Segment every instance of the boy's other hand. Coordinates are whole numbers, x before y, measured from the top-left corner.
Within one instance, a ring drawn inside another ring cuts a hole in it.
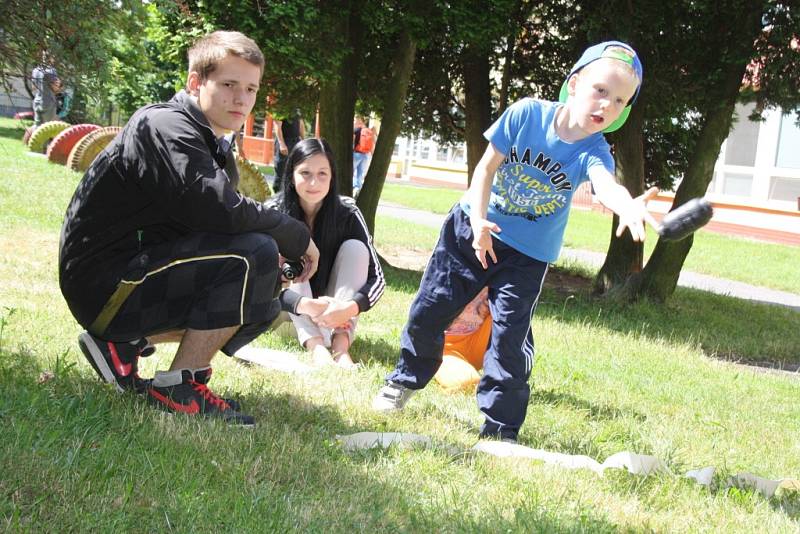
[[[493,249],[493,245],[491,232],[501,233],[500,227],[487,219],[478,218],[471,220],[471,224],[473,233],[473,241],[472,245],[478,260],[481,264],[484,270],[488,269],[488,263],[486,257],[487,253],[492,260],[496,265],[497,259]]]

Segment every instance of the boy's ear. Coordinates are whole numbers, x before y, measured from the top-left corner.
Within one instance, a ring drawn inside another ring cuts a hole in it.
[[[202,85],[202,81],[200,75],[197,71],[190,71],[187,80],[186,88],[187,86],[187,92],[193,96],[198,96],[200,86]]]
[[[579,73],[575,73],[569,77],[567,84],[568,96],[575,96],[576,87]]]

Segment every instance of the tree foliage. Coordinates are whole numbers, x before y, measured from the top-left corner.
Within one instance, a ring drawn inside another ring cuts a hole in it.
[[[115,40],[122,35],[131,35],[137,32],[144,14],[142,3],[134,0],[85,0],[78,2],[51,2],[44,0],[9,0],[0,4],[0,80],[7,88],[10,77],[24,78],[28,84],[32,69],[44,61],[43,55],[50,56],[45,60],[57,69],[59,76],[65,84],[75,90],[77,109],[91,112],[102,100],[104,89],[113,79],[111,67]]]

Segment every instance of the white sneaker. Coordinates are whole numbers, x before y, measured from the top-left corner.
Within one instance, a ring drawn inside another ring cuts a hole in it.
[[[384,412],[394,411],[398,411],[402,410],[407,402],[417,391],[387,380],[387,384],[383,386],[373,400],[372,406],[373,410]]]

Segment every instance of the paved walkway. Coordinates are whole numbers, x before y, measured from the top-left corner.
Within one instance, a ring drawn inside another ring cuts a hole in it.
[[[800,295],[751,285],[735,281],[717,278],[710,276],[683,270],[680,275],[678,284],[681,286],[695,288],[723,295],[775,305],[785,306],[800,312]],[[378,209],[378,213],[436,228],[440,228],[444,219],[443,215],[436,214],[388,203],[381,202]],[[571,258],[582,263],[597,267],[601,266],[605,258],[605,254],[596,252],[563,248],[561,258]]]

